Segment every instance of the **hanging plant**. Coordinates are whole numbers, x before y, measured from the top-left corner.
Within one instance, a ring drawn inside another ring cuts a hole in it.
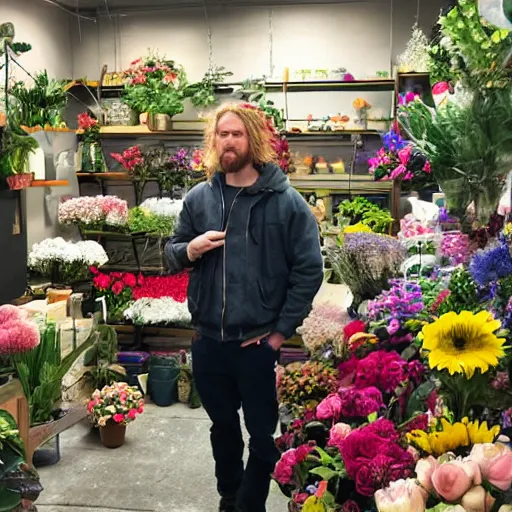
[[[400,73],[408,73],[415,72],[420,73],[428,71],[428,51],[429,43],[427,37],[417,23],[413,26],[411,39],[407,43],[405,51],[398,57],[398,68]]]

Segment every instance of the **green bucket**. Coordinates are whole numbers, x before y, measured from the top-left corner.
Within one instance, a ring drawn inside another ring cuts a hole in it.
[[[153,402],[158,406],[164,407],[172,405],[177,400],[177,381],[180,371],[178,367],[160,366],[152,366],[149,371],[148,382],[149,393]]]

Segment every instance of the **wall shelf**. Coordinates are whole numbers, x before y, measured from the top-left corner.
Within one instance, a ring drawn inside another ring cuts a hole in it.
[[[145,125],[136,125],[134,126],[102,126],[100,129],[100,135],[105,138],[109,137],[114,138],[139,137],[170,138],[177,138],[190,137],[202,139],[203,135],[203,130],[184,130],[162,131],[152,131]],[[76,132],[80,134],[82,132]]]
[[[70,185],[68,180],[33,180],[31,184],[31,187],[62,187]]]
[[[286,90],[289,92],[313,92],[336,91],[387,91],[392,92],[395,88],[395,81],[392,79],[377,79],[373,80],[339,81],[326,80],[320,81],[288,82],[264,82],[264,89],[270,92],[276,92]]]

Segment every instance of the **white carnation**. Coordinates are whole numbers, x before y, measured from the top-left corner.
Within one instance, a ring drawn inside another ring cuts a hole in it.
[[[156,299],[148,298],[143,298],[136,301],[126,310],[124,314],[126,318],[131,320],[136,324],[189,324],[191,320],[191,316],[189,312],[187,302],[181,303],[169,297],[165,297]]]

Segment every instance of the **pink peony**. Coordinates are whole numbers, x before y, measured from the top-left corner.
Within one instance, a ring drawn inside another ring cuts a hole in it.
[[[417,480],[422,487],[429,493],[431,493],[433,489],[432,478],[433,473],[439,466],[437,461],[433,456],[428,456],[430,457],[419,460],[416,465],[415,471],[417,476]]]
[[[331,428],[328,442],[328,446],[336,447],[341,451],[341,446],[346,437],[350,434],[352,430],[349,424],[341,423],[337,423]]]
[[[422,489],[412,480],[405,480],[401,479],[391,483],[386,489],[378,490],[375,494],[375,501],[379,512],[396,512],[400,511],[415,512],[424,512],[426,508],[426,495]]]
[[[369,387],[362,389],[357,389],[353,387],[348,388],[341,388],[339,392],[341,400],[341,416],[345,418],[364,418],[380,410],[384,405],[382,394],[376,387]]]
[[[462,506],[466,512],[490,512],[494,504],[495,500],[482,486],[478,485],[473,487],[462,497],[461,502]]]
[[[385,393],[393,392],[399,385],[407,379],[407,362],[401,358],[399,354],[395,352],[389,352],[381,350],[372,353],[358,362],[357,367],[355,381],[356,387],[361,388],[373,386]]]
[[[432,472],[432,483],[436,493],[448,502],[454,502],[460,500],[465,493],[475,485],[479,485],[482,481],[480,470],[477,463],[469,461],[464,462],[456,461],[452,461],[441,465]]]
[[[509,447],[502,443],[478,444],[474,445],[470,454],[469,459],[477,463],[481,471],[483,478],[492,485],[503,491],[508,491],[512,484],[512,452]]]
[[[342,400],[338,394],[330,394],[317,406],[316,411],[316,417],[320,420],[337,420],[340,416],[342,405]]]

